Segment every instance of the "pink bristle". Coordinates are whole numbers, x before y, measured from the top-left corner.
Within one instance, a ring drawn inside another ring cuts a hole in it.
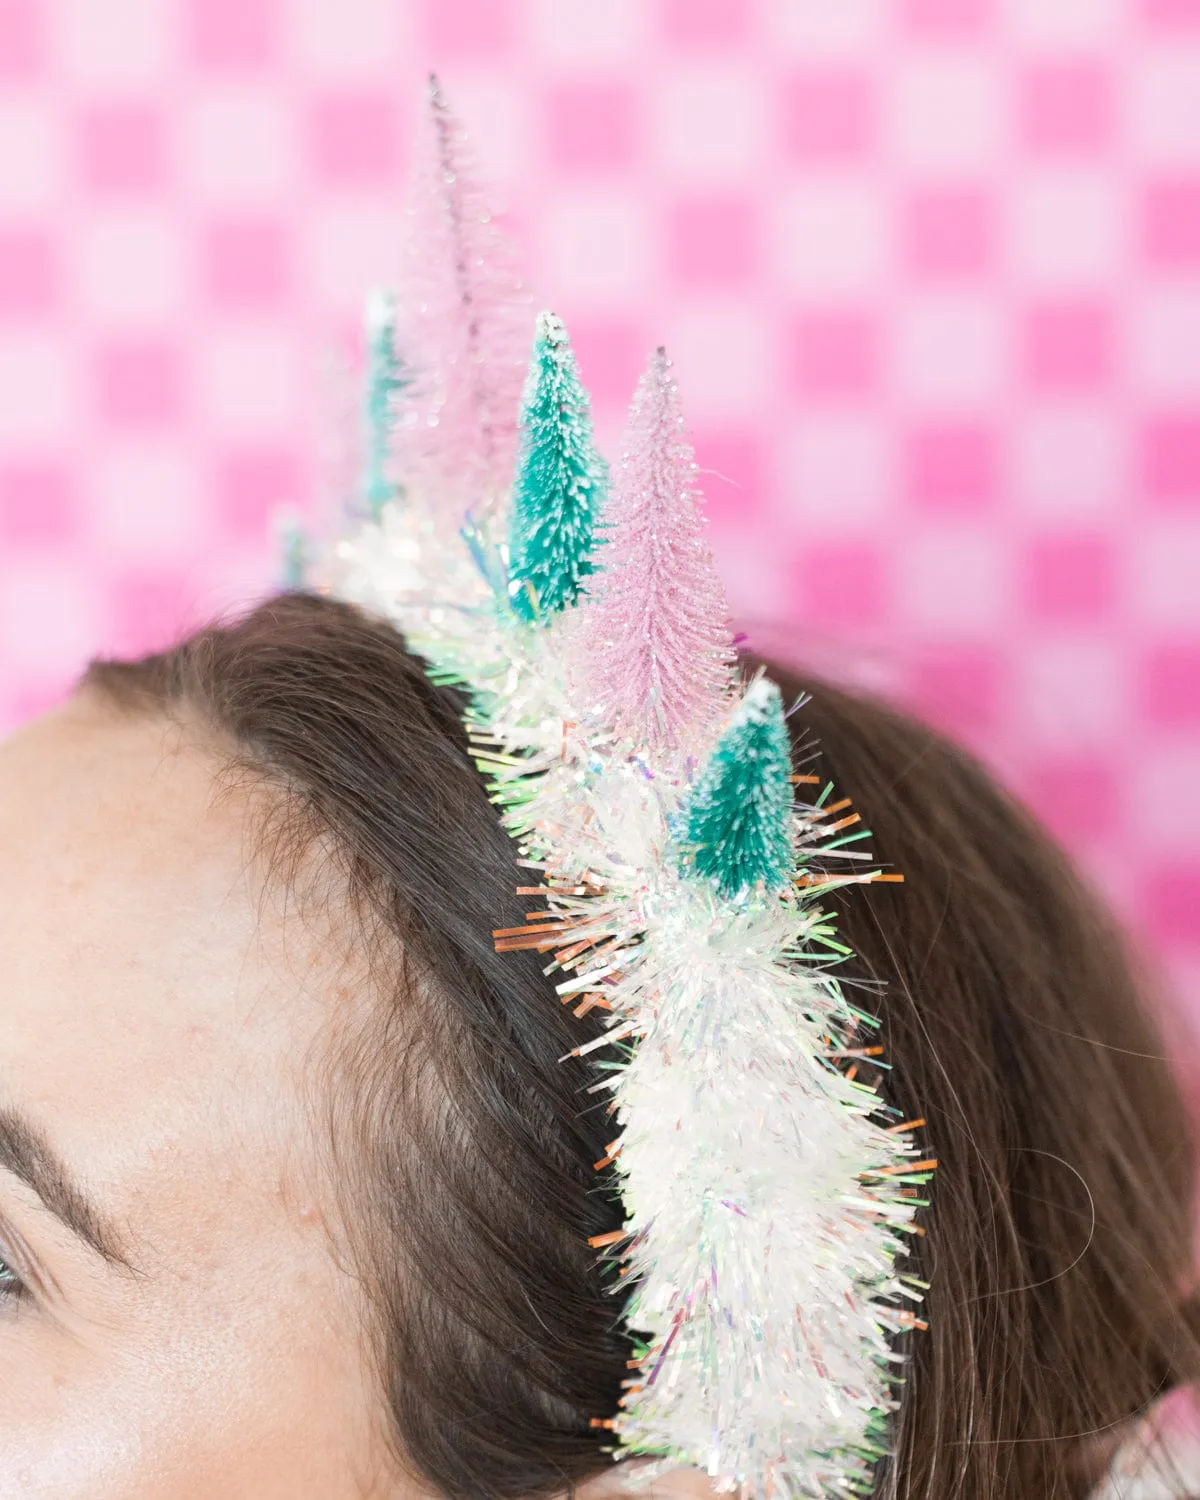
[[[596,558],[599,570],[589,582],[589,599],[580,631],[580,668],[594,702],[611,725],[656,749],[673,753],[699,746],[728,708],[734,656],[727,603],[705,535],[696,465],[669,359],[661,347],[653,354],[634,395],[623,452],[603,518]]]
[[[400,477],[456,526],[465,510],[480,516],[512,482],[518,415],[530,340],[531,306],[517,270],[517,255],[477,179],[466,133],[449,108],[436,77],[431,77],[407,216],[405,252],[400,287],[399,353],[414,377],[402,401],[397,440]]]

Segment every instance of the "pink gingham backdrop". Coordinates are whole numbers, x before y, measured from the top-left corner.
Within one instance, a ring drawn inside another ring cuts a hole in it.
[[[696,431],[716,543],[735,605],[752,636],[904,698],[971,743],[1032,802],[1147,939],[1200,1011],[1200,0],[0,0],[0,721],[10,724],[54,700],[91,652],[151,648],[198,618],[268,587],[276,570],[269,518],[280,504],[312,513],[323,501],[337,386],[328,369],[366,287],[394,271],[401,186],[425,71],[437,66],[523,236],[538,298],[567,317],[609,442],[647,349],[668,343]]]

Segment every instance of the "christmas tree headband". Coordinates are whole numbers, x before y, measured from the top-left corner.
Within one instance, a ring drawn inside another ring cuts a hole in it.
[[[589,404],[563,323],[543,312],[527,368],[530,309],[498,225],[473,180],[463,136],[433,80],[400,293],[372,295],[366,316],[366,409],[355,520],[315,562],[315,583],[390,619],[438,679],[467,689],[470,742],[529,877],[520,894],[544,898],[524,927],[494,933],[497,949],[539,952],[563,1004],[606,1018],[602,1034],[573,1053],[599,1057],[593,1095],[607,1096],[614,1137],[602,1161],[620,1180],[625,1228],[591,1243],[623,1293],[637,1352],[617,1415],[594,1423],[611,1430],[616,1455],[658,1458],[651,1472],[685,1463],[752,1497],[866,1494],[897,1394],[897,1334],[916,1325],[920,1288],[896,1271],[932,1162],[920,1160],[909,1131],[921,1122],[894,1121],[874,1088],[855,1076],[875,1022],[851,1003],[835,974],[847,954],[821,901],[843,885],[887,878],[872,863],[858,819],[816,776],[794,774],[780,690],[764,675],[740,682],[724,595],[705,539],[697,474],[668,357],[656,350],[637,387],[621,461],[612,477],[593,440]]]

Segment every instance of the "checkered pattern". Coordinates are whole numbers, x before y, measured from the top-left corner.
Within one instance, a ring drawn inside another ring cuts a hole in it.
[[[670,346],[697,434],[717,543],[733,598],[752,638],[902,696],[977,747],[1048,819],[1200,1002],[1200,12],[1192,0],[109,0],[0,0],[0,716],[10,723],[53,699],[92,650],[144,648],[270,580],[269,515],[279,504],[309,509],[321,492],[332,385],[326,365],[366,286],[394,270],[402,181],[423,70],[437,65],[522,229],[534,285],[570,322],[609,442],[649,346]]]

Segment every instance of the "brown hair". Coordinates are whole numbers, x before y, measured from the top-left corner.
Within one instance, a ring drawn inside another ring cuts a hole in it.
[[[457,693],[432,684],[393,628],[343,603],[292,593],[140,662],[93,662],[83,684],[133,712],[189,713],[221,736],[232,762],[274,787],[287,848],[331,851],[345,880],[380,993],[369,1025],[340,1044],[329,1121],[397,1459],[438,1492],[465,1499],[547,1495],[605,1468],[604,1433],[591,1422],[613,1415],[628,1353],[619,1300],[605,1288],[586,1240],[621,1223],[611,1180],[594,1170],[609,1132],[585,1092],[589,1069],[559,1059],[594,1031],[562,1010],[535,955],[495,954],[491,931],[524,920],[514,856],[467,752]],[[910,1270],[929,1281],[926,1333],[907,1335],[906,1383],[875,1493],[912,1500],[1049,1500],[1081,1494],[1095,1474],[1091,1445],[1174,1385],[1200,1376],[1200,1352],[1188,1313],[1193,1152],[1187,1119],[1117,932],[1044,833],[965,752],[906,715],[823,683],[805,681],[811,700],[791,718],[800,758],[815,762],[865,814],[879,858],[903,870],[907,883],[842,892],[838,919],[865,985],[858,1001],[881,1014],[889,1064],[882,1091],[904,1115],[928,1120],[922,1139],[941,1161]],[[792,674],[772,668],[787,696],[801,692]]]

